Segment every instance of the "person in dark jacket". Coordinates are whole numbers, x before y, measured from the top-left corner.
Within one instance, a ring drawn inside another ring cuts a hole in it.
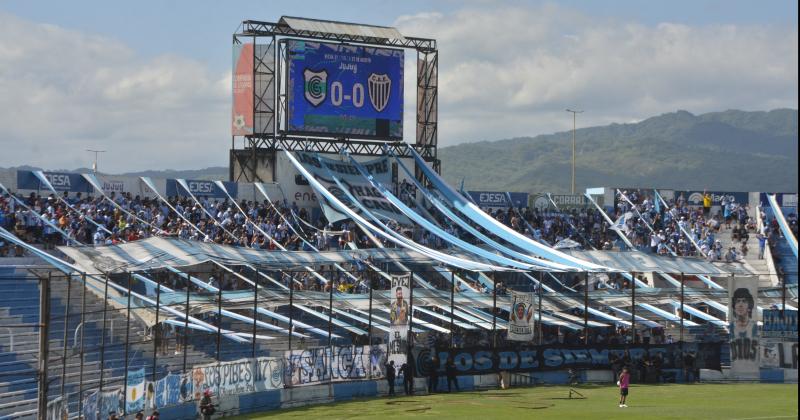
[[[448,392],[451,392],[452,388],[452,384],[455,384],[456,391],[460,391],[457,379],[457,372],[456,367],[452,358],[448,358],[446,366],[446,371],[448,386]]]
[[[413,374],[411,370],[411,365],[408,363],[404,363],[401,367],[400,371],[403,376],[403,381],[404,391],[406,395],[413,395]]]
[[[430,360],[429,373],[428,393],[433,393],[437,391],[438,383],[438,376],[439,360],[435,354]]]
[[[385,365],[386,371],[386,378],[388,383],[389,389],[388,396],[394,396],[395,394],[394,388],[395,384],[396,374],[394,362],[393,360]]]

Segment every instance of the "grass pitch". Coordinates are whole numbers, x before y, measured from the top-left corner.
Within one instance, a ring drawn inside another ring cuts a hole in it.
[[[239,416],[235,419],[389,419],[410,417],[440,419],[510,419],[533,418],[541,419],[594,418],[606,419],[629,418],[654,418],[731,419],[750,420],[798,418],[798,386],[779,384],[704,384],[682,385],[632,385],[628,399],[628,408],[618,408],[619,391],[616,386],[583,385],[574,387],[550,386],[412,396],[373,398]],[[585,398],[570,394],[571,388],[581,393]]]

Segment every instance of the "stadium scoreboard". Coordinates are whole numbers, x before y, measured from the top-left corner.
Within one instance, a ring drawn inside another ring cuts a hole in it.
[[[285,130],[288,134],[300,134],[324,136],[337,136],[381,140],[400,140],[403,136],[403,76],[404,50],[333,43],[315,42],[293,39],[285,39],[287,71],[287,118]]]

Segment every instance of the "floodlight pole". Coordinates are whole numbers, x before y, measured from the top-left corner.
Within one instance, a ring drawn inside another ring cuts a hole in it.
[[[575,188],[576,184],[575,180],[576,168],[576,115],[585,112],[582,110],[578,111],[567,109],[565,110],[573,114],[573,125],[572,148],[572,169],[571,194],[575,195]]]
[[[86,149],[87,152],[95,153],[93,154],[95,155],[92,169],[94,174],[97,174],[97,167],[98,155],[99,153],[103,153],[107,152],[104,150],[100,150]]]

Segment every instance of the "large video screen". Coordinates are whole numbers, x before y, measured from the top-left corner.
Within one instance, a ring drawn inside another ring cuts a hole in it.
[[[377,139],[402,139],[403,105],[403,76],[404,52],[400,50],[294,40],[286,40],[288,69],[288,102],[287,131],[293,133],[327,135],[342,135],[351,137]]]

